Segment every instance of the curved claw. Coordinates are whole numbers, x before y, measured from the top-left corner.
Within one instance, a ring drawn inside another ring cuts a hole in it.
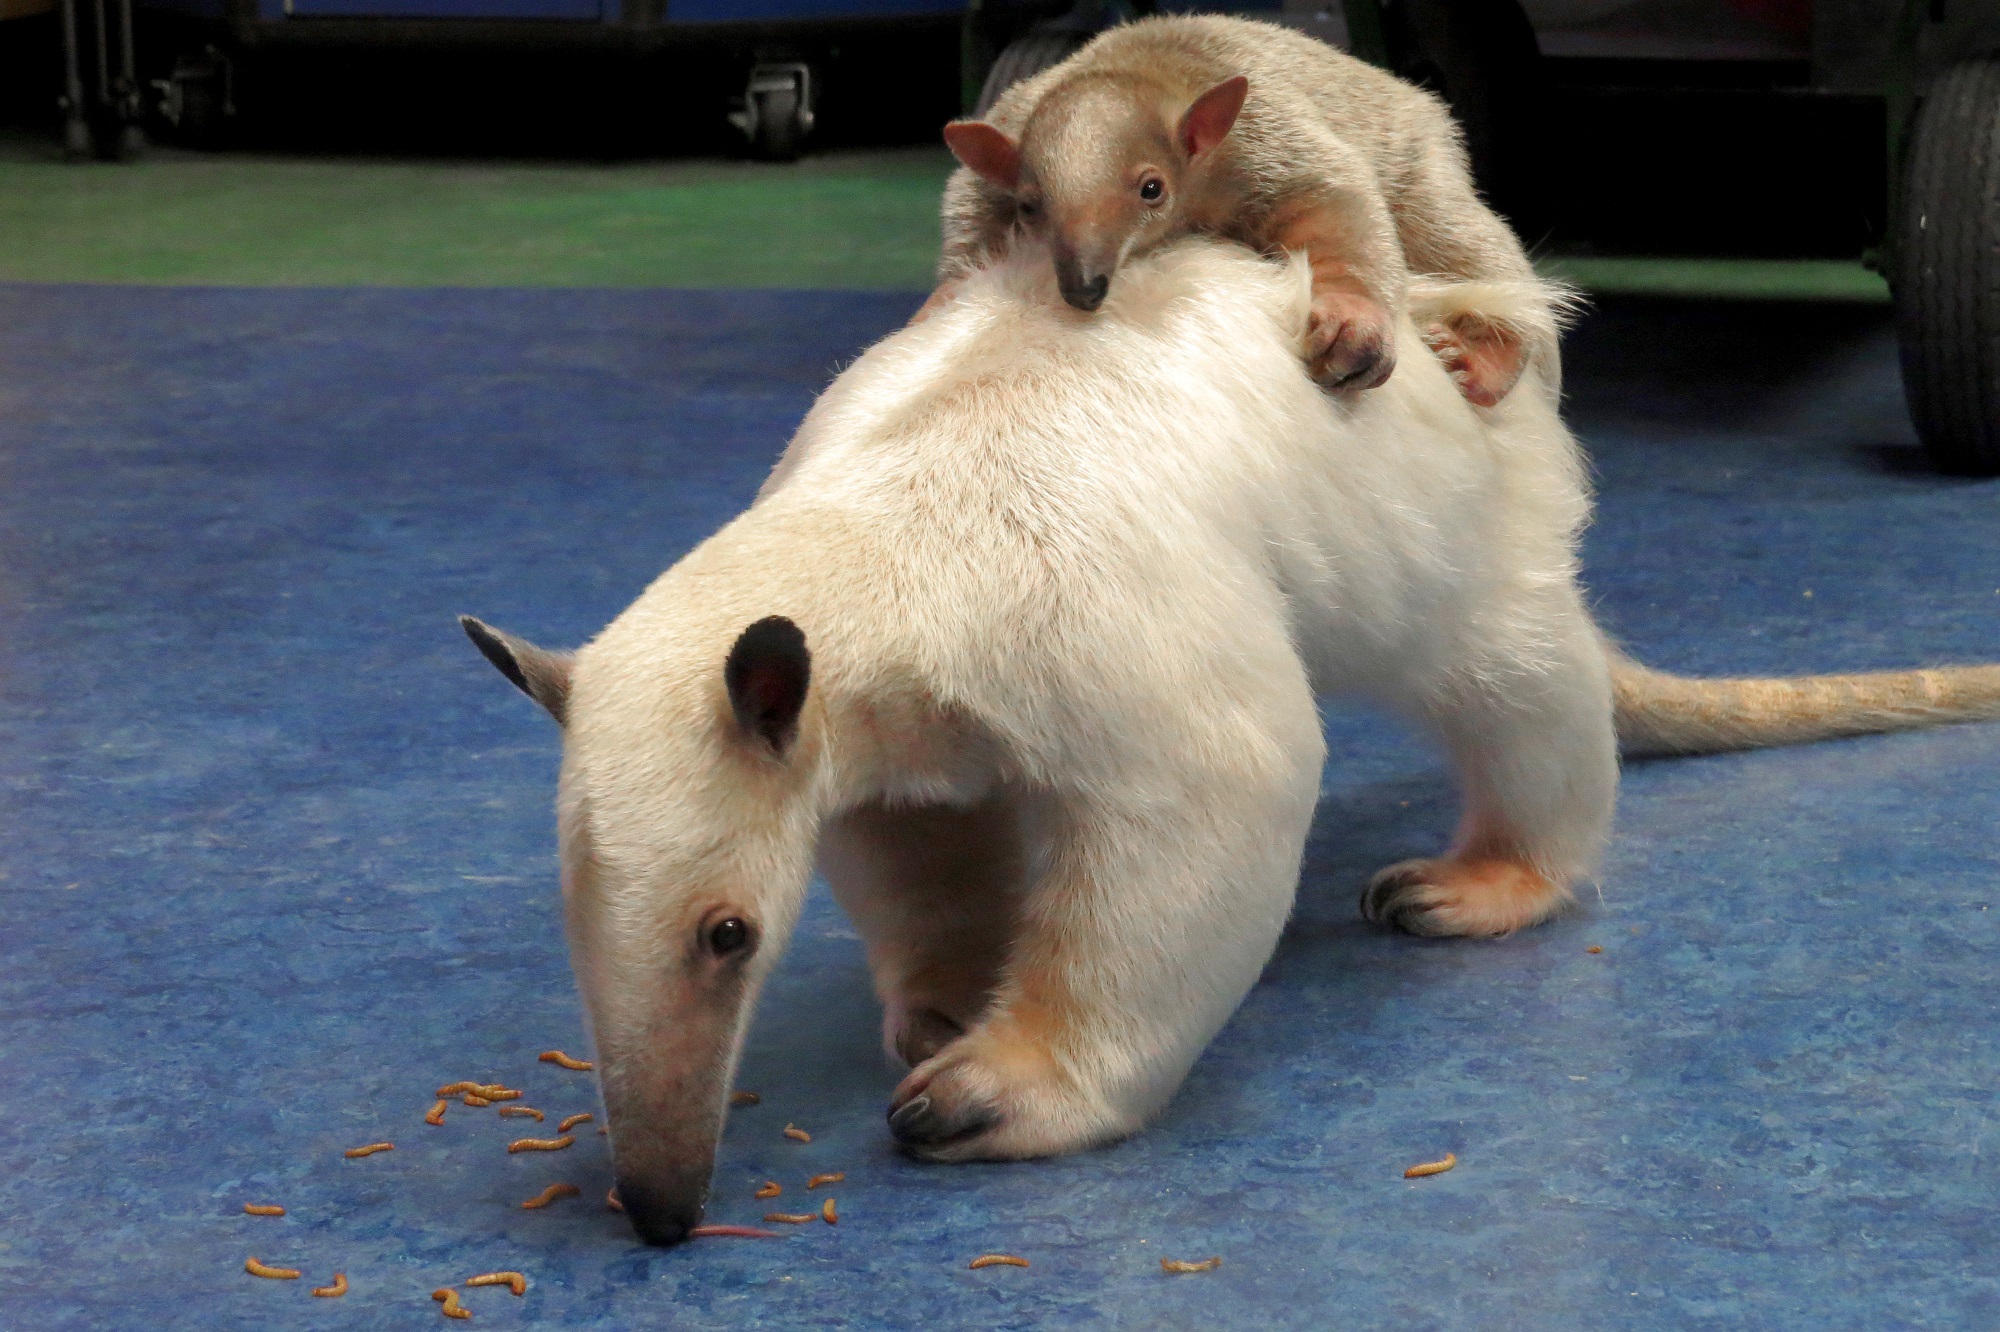
[[[990,1129],[1001,1121],[998,1112],[987,1106],[969,1103],[954,1109],[938,1102],[929,1094],[922,1094],[889,1111],[888,1122],[892,1136],[901,1144],[912,1147],[933,1147],[961,1140]]]

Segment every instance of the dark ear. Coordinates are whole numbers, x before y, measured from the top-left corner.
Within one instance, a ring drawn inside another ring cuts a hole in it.
[[[724,669],[725,683],[737,723],[747,733],[760,738],[781,756],[796,737],[798,718],[805,702],[810,676],[810,657],[803,634],[791,620],[774,615],[752,624],[741,634],[729,653]]]
[[[998,188],[1011,193],[1018,187],[1021,162],[1019,145],[1003,131],[985,121],[952,121],[943,130],[945,142],[961,163]]]
[[[550,651],[491,627],[471,616],[459,616],[459,623],[473,643],[490,662],[517,687],[543,706],[559,724],[565,723],[572,662],[571,654]]]
[[[1235,76],[1218,84],[1197,97],[1181,118],[1176,135],[1177,142],[1190,158],[1197,157],[1215,146],[1230,132],[1241,110],[1249,90],[1248,77]]]

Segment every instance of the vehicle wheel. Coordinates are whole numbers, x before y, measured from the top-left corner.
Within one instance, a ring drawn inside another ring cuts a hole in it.
[[[198,148],[214,148],[221,140],[224,120],[222,96],[218,81],[205,79],[187,81],[180,89],[179,119],[175,128],[176,136],[186,146]]]
[[[1936,464],[1946,471],[1980,475],[2000,474],[2000,58],[1958,64],[1936,81],[1915,120],[1903,181],[1892,284],[1906,400],[1918,434]]]
[[[800,116],[800,102],[798,90],[789,88],[756,94],[755,132],[752,147],[758,157],[768,161],[789,162],[798,159],[803,132]]]
[[[1079,50],[1089,39],[1089,34],[1071,31],[1051,30],[1047,31],[1031,31],[1012,41],[1002,50],[988,74],[973,113],[975,117],[984,117],[1002,94],[1015,83],[1051,68]]]

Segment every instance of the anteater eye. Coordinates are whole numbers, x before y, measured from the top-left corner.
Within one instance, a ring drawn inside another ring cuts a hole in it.
[[[1039,216],[1041,208],[1040,204],[1034,201],[1022,200],[1017,203],[1019,215],[1025,219],[1031,219]]]
[[[1158,202],[1164,197],[1165,191],[1164,183],[1159,177],[1149,176],[1139,185],[1139,194],[1142,200],[1151,203]]]
[[[707,938],[709,949],[718,956],[726,956],[742,949],[749,944],[751,935],[748,925],[740,918],[730,917],[719,922],[709,928]]]

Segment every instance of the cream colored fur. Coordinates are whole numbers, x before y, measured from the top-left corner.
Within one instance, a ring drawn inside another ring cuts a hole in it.
[[[1129,1134],[1160,1107],[1260,973],[1289,914],[1325,756],[1315,695],[1365,693],[1431,726],[1461,768],[1472,814],[1457,856],[1396,870],[1370,897],[1375,913],[1430,932],[1484,933],[1530,923],[1558,907],[1604,849],[1616,790],[1613,679],[1641,712],[1653,678],[1608,653],[1576,585],[1575,542],[1589,511],[1582,466],[1548,391],[1515,393],[1493,410],[1470,409],[1431,356],[1411,355],[1383,389],[1338,400],[1316,390],[1299,364],[1309,276],[1229,245],[1191,240],[1133,265],[1095,316],[1062,305],[1045,256],[1027,253],[970,276],[954,300],[869,350],[824,393],[756,504],[668,571],[574,659],[560,800],[565,891],[576,970],[595,1030],[622,1181],[711,1150],[743,1025],[796,920],[816,855],[868,942],[892,1048],[923,1061],[898,1093],[899,1133],[940,1160],[1059,1153]],[[795,621],[812,650],[812,682],[794,746],[780,756],[750,742],[734,725],[720,667],[743,627],[772,614]],[[705,912],[739,912],[763,934],[740,1005],[720,1017],[712,1055],[688,1056],[688,941]]]
[[[1249,76],[1251,96],[1208,170],[1230,202],[1220,221],[1203,229],[1267,250],[1273,221],[1307,201],[1344,219],[1348,259],[1371,295],[1392,312],[1402,311],[1408,275],[1435,275],[1449,281],[1504,284],[1510,296],[1500,308],[1475,311],[1514,328],[1546,378],[1555,375],[1557,306],[1537,306],[1535,272],[1513,230],[1477,195],[1459,129],[1441,98],[1288,27],[1225,16],[1168,16],[1110,28],[1069,59],[1006,90],[985,119],[1017,139],[1051,91],[1086,79],[1123,81],[1175,100],[1174,115],[1196,94],[1235,74]],[[948,282],[1005,250],[1017,221],[1014,199],[963,166],[952,175],[944,193],[940,280]],[[1468,292],[1452,304],[1464,310],[1474,303]]]

